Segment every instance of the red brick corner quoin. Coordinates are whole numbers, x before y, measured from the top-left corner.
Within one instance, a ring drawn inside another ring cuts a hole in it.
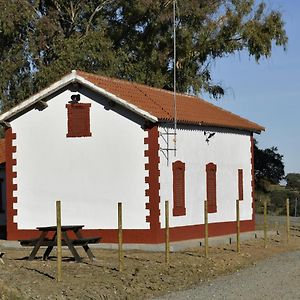
[[[13,179],[17,177],[17,173],[13,171],[13,168],[17,163],[16,159],[13,158],[13,155],[16,151],[16,146],[13,146],[13,142],[16,138],[16,134],[12,132],[12,128],[8,128],[5,132],[5,137],[6,159],[6,186],[7,218],[7,239],[12,240],[17,239],[17,225],[14,221],[14,216],[17,216],[17,211],[14,207],[14,203],[17,203],[17,197],[14,197],[14,193],[17,189],[17,185],[15,184]]]
[[[160,197],[159,192],[160,188],[159,177],[160,176],[159,165],[160,160],[159,155],[159,145],[158,141],[159,135],[158,126],[154,126],[146,130],[149,136],[144,139],[144,144],[148,145],[148,149],[145,151],[144,156],[148,159],[148,163],[145,164],[145,170],[148,171],[148,176],[145,177],[145,181],[148,185],[148,189],[145,190],[145,194],[150,201],[146,203],[145,208],[149,210],[149,214],[146,218],[146,222],[150,222],[150,231],[149,233],[153,242],[159,242],[156,240],[160,229],[160,220],[159,222],[160,211],[159,207],[160,201]]]

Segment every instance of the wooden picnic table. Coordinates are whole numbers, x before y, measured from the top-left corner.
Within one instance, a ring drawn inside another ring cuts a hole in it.
[[[81,230],[85,225],[68,225],[66,226],[61,226],[62,238],[62,246],[67,246],[72,254],[76,262],[81,262],[82,260],[77,251],[75,246],[82,246],[91,261],[93,261],[95,258],[88,244],[97,243],[102,239],[99,237],[86,238],[82,237]],[[33,260],[41,246],[47,246],[47,247],[43,255],[43,260],[47,260],[51,252],[56,245],[57,247],[57,226],[50,226],[46,227],[37,227],[41,235],[36,239],[20,240],[21,246],[33,246],[33,250],[29,256],[28,260]],[[74,233],[76,238],[72,239],[67,233]]]

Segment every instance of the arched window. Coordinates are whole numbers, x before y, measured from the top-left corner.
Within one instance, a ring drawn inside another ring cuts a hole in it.
[[[213,213],[217,212],[217,208],[216,189],[216,175],[217,167],[214,163],[210,163],[206,165],[206,173],[207,193],[207,199],[208,209],[208,213]]]
[[[185,165],[182,161],[177,161],[172,164],[173,176],[173,216],[181,216],[186,214],[185,201]]]

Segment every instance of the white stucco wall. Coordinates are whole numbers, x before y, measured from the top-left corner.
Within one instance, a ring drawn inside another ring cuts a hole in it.
[[[210,140],[208,145],[205,140],[204,130],[195,127],[194,130],[187,130],[179,129],[177,132],[177,150],[176,157],[174,157],[174,152],[170,150],[169,166],[167,166],[167,160],[161,151],[160,154],[160,182],[161,188],[160,192],[161,202],[161,223],[164,227],[164,200],[170,200],[170,226],[176,226],[204,224],[204,200],[206,200],[206,164],[212,162],[217,165],[216,181],[217,187],[217,213],[213,213],[209,214],[209,222],[211,223],[232,221],[236,220],[236,199],[238,199],[238,169],[243,169],[244,195],[244,199],[240,203],[240,216],[241,220],[248,220],[252,219],[251,178],[251,164],[250,135],[246,133],[241,134],[223,131],[211,131],[216,133]],[[185,163],[185,190],[186,216],[172,216],[173,202],[172,162],[179,160]],[[159,142],[161,148],[165,148],[166,144],[160,136]],[[165,132],[161,127],[159,132]],[[173,148],[172,141],[169,148]],[[171,135],[170,140],[174,139]]]
[[[55,200],[62,200],[62,224],[84,224],[86,228],[117,228],[117,202],[123,202],[123,228],[149,228],[149,224],[145,222],[147,212],[145,208],[145,177],[144,138],[146,134],[140,125],[113,111],[104,109],[103,105],[94,101],[105,103],[99,97],[84,90],[81,96],[81,103],[91,103],[91,113],[90,117],[92,137],[74,138],[66,138],[67,128],[67,113],[66,104],[73,93],[67,89],[48,101],[48,107],[44,111],[32,110],[11,122],[12,128],[17,137],[13,144],[18,147],[14,156],[17,160],[17,164],[13,169],[18,173],[13,182],[19,186],[14,194],[18,198],[18,202],[14,205],[18,212],[14,219],[20,229],[30,229],[40,226],[55,224]]]

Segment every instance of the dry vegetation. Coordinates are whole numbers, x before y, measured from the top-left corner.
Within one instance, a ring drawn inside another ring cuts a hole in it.
[[[257,261],[278,253],[300,249],[300,232],[292,229],[292,237],[288,246],[282,229],[281,234],[271,237],[268,243],[268,247],[264,249],[264,242],[260,239],[253,240],[242,243],[240,255],[235,252],[236,245],[227,245],[220,247],[210,247],[209,252],[209,258],[204,258],[204,248],[188,250],[171,254],[171,263],[167,267],[164,262],[164,253],[148,253],[140,251],[125,251],[125,257],[124,261],[125,269],[122,273],[118,272],[118,251],[106,250],[93,250],[98,260],[91,264],[87,259],[82,263],[76,263],[71,260],[68,252],[64,252],[63,271],[63,282],[58,284],[55,279],[56,273],[56,258],[54,257],[47,261],[42,261],[41,257],[31,262],[25,260],[29,253],[28,249],[14,250],[6,250],[5,265],[0,265],[0,291],[1,299],[143,299],[178,290],[187,288],[219,275],[232,272],[253,264]]]

